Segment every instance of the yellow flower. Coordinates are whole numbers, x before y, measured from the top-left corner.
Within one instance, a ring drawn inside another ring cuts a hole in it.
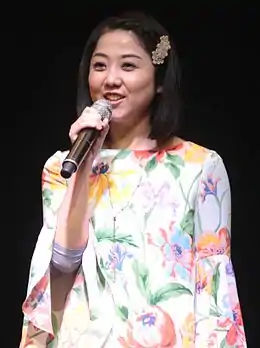
[[[114,173],[110,173],[95,175],[92,174],[90,178],[90,183],[89,200],[92,204],[97,205],[101,200],[103,195],[108,191],[109,191],[110,196],[113,203],[119,204],[123,201],[130,199],[134,189],[133,188],[129,179],[129,184],[120,186],[122,179],[136,173],[132,170],[128,170],[126,171],[122,171]],[[118,181],[117,177],[120,177]],[[128,182],[125,179],[124,182]]]
[[[192,143],[191,146],[187,147],[187,148],[185,151],[184,157],[185,161],[191,162],[195,162],[202,163],[205,159],[206,155],[207,157],[208,152],[206,149],[199,145]]]

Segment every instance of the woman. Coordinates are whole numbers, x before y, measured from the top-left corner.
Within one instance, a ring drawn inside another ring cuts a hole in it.
[[[70,138],[73,143],[81,130],[87,127],[100,129],[101,134],[91,153],[68,181],[60,175],[62,162],[68,153],[59,151],[46,161],[43,171],[43,201],[44,223],[32,257],[27,296],[23,304],[24,322],[21,347],[91,347],[95,348],[188,347],[247,347],[235,279],[230,256],[230,231],[231,215],[229,178],[220,155],[214,151],[177,137],[180,106],[178,92],[179,80],[178,61],[175,49],[166,30],[152,18],[141,13],[132,13],[105,20],[93,31],[86,45],[80,66],[78,96],[78,119],[71,125]],[[107,99],[112,107],[112,121],[103,120],[94,108],[89,107],[93,102],[103,98]]]

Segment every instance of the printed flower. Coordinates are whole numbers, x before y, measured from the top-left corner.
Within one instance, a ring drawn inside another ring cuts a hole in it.
[[[156,162],[161,162],[165,155],[165,150],[161,150],[163,151],[134,151],[134,154],[137,159],[149,159],[151,157],[155,158]]]
[[[228,329],[228,331],[225,339],[227,345],[232,347],[243,348],[244,346],[244,337],[243,324],[241,312],[240,305],[237,303],[233,310],[233,322],[230,318],[223,320],[225,321],[219,320],[218,323],[219,327],[222,328]]]
[[[204,148],[196,144],[192,143],[190,143],[192,144],[185,149],[184,158],[185,161],[192,162],[203,163],[208,153],[208,151]]]
[[[195,318],[193,313],[190,313],[185,319],[181,329],[182,341],[182,348],[193,348],[194,346],[194,341],[195,323]]]
[[[229,261],[226,265],[226,272],[227,276],[231,277],[232,278],[236,277],[235,276],[233,267],[232,262],[230,259]]]
[[[32,290],[28,298],[24,303],[23,305],[23,309],[28,311],[29,310],[35,309],[39,304],[45,300],[46,289],[48,285],[48,277],[46,274],[35,286]]]
[[[131,195],[132,191],[132,185],[129,184],[130,180],[121,180],[127,178],[132,175],[136,173],[132,170],[127,170],[115,172],[109,172],[109,165],[103,162],[100,162],[93,166],[92,172],[90,176],[90,181],[89,198],[90,202],[94,200],[95,204],[100,202],[102,196],[108,192],[111,198],[114,203],[119,203],[123,200],[127,199]],[[117,181],[117,175],[121,179]]]
[[[197,250],[199,257],[199,258],[210,257],[208,256],[219,255],[230,255],[230,236],[229,232],[227,228],[222,228],[215,233],[211,232],[207,233],[204,233],[199,240],[197,246]]]
[[[133,255],[128,252],[123,244],[117,243],[115,243],[110,250],[109,253],[107,262],[105,264],[105,268],[108,269],[122,271],[123,263],[126,257],[127,258],[132,258]]]
[[[61,163],[59,159],[54,159],[52,163],[50,165],[46,165],[42,172],[42,186],[44,187],[48,187],[48,189],[52,190],[62,188],[66,185],[66,181],[60,174],[61,167]]]
[[[212,272],[207,272],[205,268],[199,263],[197,263],[196,282],[196,290],[197,294],[199,294],[203,291],[205,290],[208,294],[211,294],[212,292]]]
[[[135,209],[141,211],[145,214],[149,212],[156,204],[156,194],[154,186],[150,181],[146,180],[140,185],[140,186],[138,190],[136,191],[135,196]]]
[[[162,266],[170,269],[171,276],[175,277],[177,273],[178,274],[185,278],[189,277],[193,263],[193,256],[191,252],[191,248],[192,240],[190,236],[177,229],[172,223],[168,231],[161,228],[158,233],[159,237],[155,241],[150,233],[148,236],[148,243],[153,245],[159,248],[164,258]]]
[[[92,173],[95,175],[104,174],[108,172],[109,171],[109,167],[108,163],[100,162],[96,164],[92,167]]]
[[[209,175],[206,180],[202,180],[202,184],[203,186],[201,194],[202,202],[205,202],[206,198],[208,195],[212,195],[216,197],[217,195],[217,186],[220,179],[218,178],[214,180],[212,175]]]
[[[110,175],[102,174],[97,175],[92,173],[90,176],[89,201],[90,199],[90,201],[94,200],[96,204],[97,203],[99,202],[103,195],[108,189],[112,190],[115,189],[115,184]]]
[[[132,348],[172,348],[175,346],[176,342],[175,326],[171,318],[164,310],[157,306],[151,306],[146,311],[137,314],[129,320],[128,325],[127,334],[125,338],[121,337],[118,340],[122,347],[127,348],[131,347]]]

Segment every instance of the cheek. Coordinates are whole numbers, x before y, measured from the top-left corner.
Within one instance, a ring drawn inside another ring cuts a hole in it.
[[[93,73],[90,73],[88,78],[89,90],[91,95],[99,92],[101,87],[101,81],[100,77]]]
[[[128,89],[130,93],[134,95],[134,98],[143,100],[145,99],[148,101],[152,100],[155,94],[155,82],[153,78],[143,78],[141,77],[140,79],[132,81],[132,83],[131,84],[129,80],[129,87]]]

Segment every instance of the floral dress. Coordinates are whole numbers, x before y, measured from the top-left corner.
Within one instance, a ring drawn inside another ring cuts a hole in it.
[[[20,348],[46,347],[51,348],[169,348],[177,347],[190,348],[219,348],[246,348],[246,342],[235,277],[230,255],[231,203],[229,179],[221,157],[218,153],[188,141],[174,147],[155,152],[143,151],[102,149],[94,162],[90,179],[89,208],[91,212],[88,244],[84,252],[81,266],[65,292],[67,277],[56,278],[58,297],[64,297],[61,308],[55,311],[55,300],[51,299],[51,286],[55,287],[55,278],[52,285],[50,280],[52,247],[57,221],[57,211],[66,191],[67,181],[60,176],[61,164],[67,153],[59,151],[49,158],[44,166],[42,179],[44,223],[36,244],[31,263],[27,295],[23,304],[24,320]]]

